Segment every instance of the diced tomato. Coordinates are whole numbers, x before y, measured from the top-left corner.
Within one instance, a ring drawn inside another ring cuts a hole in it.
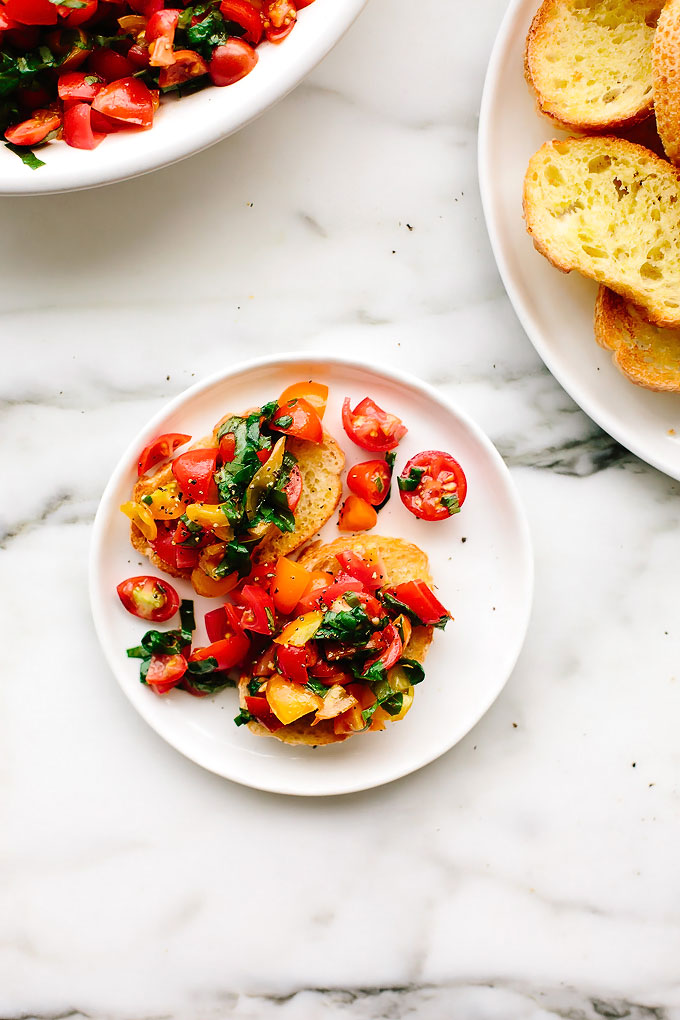
[[[258,53],[245,40],[231,37],[213,50],[209,65],[209,71],[212,82],[215,86],[222,87],[233,84],[249,74],[258,62]]]
[[[14,29],[19,27],[18,22],[12,20],[6,13],[6,8],[0,8],[0,33],[5,31]]]
[[[139,478],[150,469],[162,460],[172,456],[178,447],[190,441],[191,436],[187,434],[171,433],[165,433],[157,437],[144,448],[139,458],[137,467]]]
[[[398,480],[400,496],[406,508],[418,518],[429,521],[440,521],[448,518],[459,511],[465,500],[467,492],[467,483],[465,475],[459,463],[450,455],[442,451],[427,450],[420,453],[410,459],[405,466]]]
[[[288,481],[283,489],[288,501],[289,510],[294,513],[299,503],[302,494],[303,482],[302,474],[298,465],[296,463],[291,470]]]
[[[321,594],[334,580],[333,576],[330,572],[320,571],[313,571],[306,589],[298,603],[296,609],[296,614],[303,614],[318,608]]]
[[[20,146],[32,146],[43,142],[50,133],[58,129],[62,122],[61,115],[52,110],[36,109],[31,118],[8,128],[4,134],[7,141]]]
[[[263,21],[266,38],[271,42],[277,43],[282,41],[294,27],[297,16],[296,5],[290,0],[269,0],[265,5],[263,11]]]
[[[389,624],[381,634],[381,643],[385,646],[378,657],[370,660],[370,665],[377,661],[381,662],[386,670],[391,669],[398,661],[402,655],[403,645],[400,634],[394,624]]]
[[[309,667],[309,673],[315,678],[328,687],[338,684],[345,686],[351,680],[350,675],[341,670],[340,665],[335,663],[330,663],[320,660],[317,663]]]
[[[160,9],[150,17],[146,29],[146,39],[149,46],[149,62],[151,66],[164,67],[172,65],[175,61],[173,50],[174,37],[180,13],[178,9],[168,9]]]
[[[227,614],[227,617],[231,630],[237,633],[239,632],[244,633],[243,628],[242,621],[244,610],[243,608],[227,603],[224,608]]]
[[[427,625],[442,625],[445,620],[451,618],[451,614],[436,597],[430,588],[424,581],[418,579],[398,584],[385,590],[392,595],[408,609],[417,619],[421,623]]]
[[[142,575],[129,578],[119,584],[116,590],[123,605],[128,612],[142,619],[158,622],[164,622],[170,619],[178,610],[180,601],[176,590],[166,581],[147,575]]]
[[[92,72],[108,82],[120,86],[122,80],[129,79],[137,70],[136,66],[124,56],[111,48],[100,48],[95,50],[89,55],[88,66]],[[111,116],[116,116],[120,119],[130,120],[120,114],[114,114],[102,107],[96,107]],[[129,106],[128,102],[119,97],[116,106],[121,108]],[[131,79],[138,84],[144,84],[136,79]]]
[[[98,0],[84,0],[84,7],[73,8],[63,5],[58,5],[57,9],[63,25],[67,27],[75,27],[79,25],[84,24],[94,17],[97,12],[98,6]]]
[[[60,74],[57,85],[58,95],[61,100],[70,100],[89,101],[93,100],[104,84],[104,79],[96,75],[88,75],[79,71]]]
[[[395,448],[407,432],[406,428],[398,417],[381,409],[371,398],[365,397],[352,412],[350,405],[350,399],[346,398],[343,403],[342,414],[343,425],[346,433],[352,441],[363,449],[378,452],[386,452]]]
[[[150,64],[149,47],[141,43],[134,43],[127,52],[127,59],[139,69],[149,68]]]
[[[91,108],[91,125],[93,130],[108,134],[117,132],[126,128],[125,122],[119,120],[115,120],[106,116],[95,109]]]
[[[338,575],[335,581],[322,592],[320,598],[323,607],[330,608],[336,600],[340,598],[348,592],[353,592],[358,593],[364,590],[363,584],[357,579],[348,575]]]
[[[282,614],[287,615],[291,613],[307,589],[311,578],[311,572],[301,565],[285,557],[280,557],[276,563],[275,572],[272,588],[272,592],[275,608]]]
[[[310,380],[292,384],[287,387],[282,393],[279,398],[279,403],[282,407],[289,401],[302,397],[306,402],[312,406],[317,413],[320,419],[323,419],[325,413],[329,391],[327,385]]]
[[[246,696],[245,700],[247,709],[253,716],[269,730],[273,732],[284,726],[271,710],[271,709],[265,696]]]
[[[243,628],[259,634],[270,635],[274,633],[275,619],[275,606],[271,595],[260,587],[246,584],[240,590],[238,598],[245,608],[241,622]]]
[[[228,622],[225,606],[220,607],[207,613],[204,620],[208,638],[210,642],[215,642],[225,638],[228,627]]]
[[[185,498],[198,502],[206,502],[216,469],[217,457],[219,452],[218,448],[199,448],[180,455],[172,463],[172,471]]]
[[[202,648],[194,649],[189,657],[189,662],[199,662],[213,657],[217,662],[218,669],[223,670],[231,669],[240,664],[248,653],[250,646],[250,642],[246,635],[242,633],[233,633]]]
[[[178,684],[186,672],[187,668],[187,662],[184,656],[180,654],[169,655],[161,654],[152,656],[146,677],[146,682],[158,695],[167,693]]]
[[[359,580],[367,591],[374,591],[381,587],[385,579],[384,569],[379,560],[371,565],[354,551],[350,550],[344,550],[335,557],[346,572]]]
[[[225,20],[235,22],[245,29],[245,40],[255,46],[260,42],[263,34],[262,18],[259,11],[247,0],[221,0],[220,10]]]
[[[385,460],[372,460],[357,464],[351,467],[347,475],[347,484],[351,491],[371,504],[377,507],[384,503],[390,488],[392,472]]]
[[[57,7],[48,0],[5,0],[4,12],[8,18],[23,25],[54,25],[57,21]]]
[[[376,526],[377,520],[377,514],[375,508],[365,500],[354,494],[350,494],[342,505],[339,516],[338,526],[339,530],[357,532],[369,530]]]
[[[293,437],[320,444],[323,440],[323,427],[316,411],[304,398],[296,398],[280,406],[270,420],[270,427]]]
[[[276,671],[276,662],[275,657],[276,645],[272,643],[255,659],[251,666],[251,672],[254,677],[263,678],[270,676]]]
[[[292,682],[303,685],[307,683],[309,679],[307,669],[308,658],[307,651],[307,646],[299,647],[288,645],[277,645],[276,657],[279,670],[284,677]]]
[[[199,551],[195,548],[176,547],[176,565],[179,570],[195,569],[199,560]]]
[[[229,432],[223,436],[219,443],[219,457],[222,463],[229,463],[234,461],[236,441],[234,433]]]
[[[148,18],[149,18],[164,6],[164,0],[128,0],[128,6],[138,13]]]
[[[131,125],[136,125],[146,128],[152,127],[154,103],[152,94],[146,85],[138,79],[133,77],[125,77],[104,86],[93,101],[93,108],[102,113]],[[99,68],[96,72],[106,79],[107,74]]]
[[[275,576],[276,568],[275,563],[269,562],[254,564],[248,576],[243,580],[243,584],[256,585],[271,593],[272,583]]]
[[[174,60],[171,65],[162,67],[159,76],[159,84],[161,88],[165,88],[182,83],[208,73],[209,67],[201,55],[191,50],[183,49],[173,51]]]
[[[64,141],[69,145],[80,149],[91,150],[101,143],[105,136],[103,132],[93,132],[91,124],[91,108],[88,102],[78,102],[68,105],[64,112],[63,131]]]

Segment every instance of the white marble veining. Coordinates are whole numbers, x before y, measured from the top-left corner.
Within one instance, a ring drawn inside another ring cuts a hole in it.
[[[307,83],[249,128],[201,155],[139,180],[83,194],[1,201],[0,431],[3,471],[0,532],[4,667],[0,687],[1,1018],[268,1020],[420,1018],[424,1020],[678,1020],[680,1016],[680,631],[677,606],[678,486],[622,450],[580,412],[544,369],[516,321],[496,274],[481,215],[475,165],[476,120],[484,70],[505,1],[372,0],[359,22]],[[256,793],[205,773],[166,746],[134,713],[106,668],[91,626],[86,587],[88,540],[97,501],[110,471],[130,437],[165,400],[208,372],[247,355],[288,350],[342,350],[407,369],[442,388],[479,421],[506,457],[527,507],[537,559],[536,601],[526,646],[508,686],[486,717],[453,751],[421,772],[377,791],[337,799],[304,801]]]

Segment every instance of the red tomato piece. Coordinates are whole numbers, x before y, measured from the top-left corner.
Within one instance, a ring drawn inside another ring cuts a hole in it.
[[[352,441],[363,449],[378,452],[386,452],[395,448],[407,432],[406,428],[398,417],[381,409],[371,398],[365,397],[352,412],[349,398],[344,399],[342,411],[342,419],[345,432]]]
[[[280,729],[283,725],[274,714],[271,710],[265,696],[246,696],[245,700],[247,709],[256,719],[272,732]]]
[[[283,489],[287,498],[290,511],[294,513],[299,503],[302,494],[303,482],[302,474],[298,465],[296,463],[292,469],[288,481]]]
[[[452,616],[424,581],[419,579],[401,583],[385,590],[401,603],[416,617],[417,621],[425,625],[441,625]]]
[[[266,37],[270,42],[279,43],[293,30],[297,16],[296,5],[290,0],[270,0],[265,5],[263,11],[263,21]]]
[[[147,46],[140,43],[134,43],[127,52],[127,59],[139,69],[148,68],[150,64],[149,50]]]
[[[228,621],[225,607],[223,606],[209,612],[205,616],[205,625],[208,638],[210,642],[215,642],[225,638],[228,627]]]
[[[81,8],[71,8],[60,4],[57,9],[63,25],[66,27],[75,27],[85,23],[95,16],[98,8],[98,0],[85,0],[85,5]]]
[[[172,471],[185,498],[198,502],[205,502],[213,482],[213,477],[216,470],[217,457],[219,452],[218,448],[199,448],[180,455],[171,463]]]
[[[156,539],[149,541],[149,544],[157,554],[161,560],[171,566],[177,567],[177,557],[178,547],[174,544],[173,539],[174,529],[162,526],[159,521]]]
[[[317,663],[309,667],[309,673],[326,686],[332,686],[336,684],[346,685],[350,678],[348,674],[341,670],[339,664],[333,663],[328,663],[320,659]]]
[[[261,13],[247,0],[222,0],[220,10],[225,20],[235,22],[245,29],[245,40],[255,46],[260,42],[263,34],[263,27]]]
[[[4,134],[7,141],[20,146],[32,146],[43,142],[50,133],[58,129],[62,122],[61,115],[52,110],[36,109],[31,118],[8,128]]]
[[[12,20],[6,13],[6,9],[2,8],[0,11],[0,32],[6,32],[4,31],[15,29],[19,27],[19,23]]]
[[[244,40],[237,38],[229,38],[222,44],[216,47],[213,51],[209,65],[209,71],[212,82],[215,86],[222,87],[233,84],[250,73],[257,63],[258,59],[257,52]]]
[[[465,500],[467,492],[467,483],[465,475],[459,463],[450,455],[442,451],[427,450],[418,454],[409,460],[398,479],[401,500],[409,511],[419,518],[428,521],[438,521],[446,519],[459,511]]]
[[[220,441],[219,446],[219,456],[222,463],[229,463],[233,461],[235,456],[235,450],[236,442],[234,433],[229,432],[224,435]]]
[[[313,571],[309,582],[306,589],[298,603],[295,611],[297,615],[300,615],[318,608],[321,594],[334,580],[333,576],[330,572],[320,571]]]
[[[90,150],[96,148],[106,136],[104,132],[93,132],[91,124],[91,108],[88,102],[76,102],[68,106],[64,111],[63,134],[64,141],[69,145],[81,149]]]
[[[255,564],[248,575],[244,580],[243,584],[256,585],[270,593],[272,584],[276,571],[276,564],[271,562]]]
[[[142,619],[158,622],[164,622],[168,620],[177,612],[180,602],[179,597],[175,589],[168,583],[152,576],[143,575],[129,578],[119,584],[116,589],[124,608],[130,613]]]
[[[320,419],[323,419],[325,413],[328,397],[328,385],[309,380],[288,385],[277,401],[282,407],[287,401],[302,397],[315,409]]]
[[[189,657],[189,662],[197,662],[212,658],[216,659],[218,669],[223,670],[231,669],[240,664],[247,654],[250,647],[250,642],[246,635],[242,633],[233,633],[202,648],[195,649]]]
[[[377,507],[384,503],[390,488],[392,472],[385,460],[373,460],[360,463],[351,467],[347,476],[347,484],[351,491],[373,505]]]
[[[57,85],[58,96],[62,100],[68,100],[89,101],[93,100],[104,84],[104,79],[96,75],[88,75],[79,71],[60,74]]]
[[[350,494],[341,507],[338,524],[338,528],[343,531],[351,531],[356,532],[369,530],[377,524],[377,514],[375,508],[364,499],[354,494]]]
[[[348,592],[353,592],[357,593],[365,591],[363,585],[357,578],[347,575],[340,574],[332,584],[330,585],[321,593],[320,600],[326,608],[330,608],[334,602]]]
[[[393,624],[389,624],[382,633],[381,638],[385,648],[377,658],[371,660],[367,663],[367,667],[378,661],[382,663],[385,669],[388,670],[397,664],[402,654],[403,648],[403,643],[400,635],[397,629]]]
[[[152,655],[146,677],[146,682],[158,695],[167,693],[177,685],[187,671],[187,662],[184,656],[180,654],[168,655],[164,654]]]
[[[373,592],[382,586],[385,580],[384,569],[380,561],[374,565],[370,565],[358,554],[350,550],[346,550],[336,555],[338,561],[346,573],[359,580],[367,591]]]
[[[93,51],[89,56],[88,65],[91,71],[109,83],[120,84],[120,79],[127,79],[135,73],[137,69],[134,64],[121,54],[111,48],[100,48]],[[102,113],[110,111],[102,109]]]
[[[245,584],[241,589],[238,596],[239,600],[244,606],[244,610],[241,620],[241,626],[245,629],[259,634],[270,635],[274,633],[275,621],[275,606],[271,595],[262,588],[255,585]]]
[[[159,84],[162,89],[179,84],[208,73],[209,68],[207,63],[197,52],[186,49],[173,51],[174,59],[171,65],[161,67],[159,75]]]
[[[297,647],[285,645],[278,645],[276,651],[277,664],[281,674],[292,682],[303,685],[308,682],[307,661],[308,657],[306,647]]]
[[[109,117],[122,121],[129,125],[136,125],[146,128],[151,127],[153,120],[153,113],[154,107],[152,94],[146,85],[138,79],[133,77],[125,77],[110,83],[103,87],[93,101],[93,108]],[[107,75],[101,69],[96,72],[106,79]]]
[[[191,436],[186,434],[172,433],[165,433],[157,437],[143,449],[138,461],[138,477],[140,477],[160,461],[173,455],[178,448],[191,440]]]
[[[57,21],[57,7],[48,0],[6,0],[4,7],[4,13],[10,19],[23,25],[54,25]]]
[[[151,66],[165,67],[172,65],[175,61],[173,50],[174,37],[180,13],[179,9],[160,9],[151,16],[147,24],[145,33],[148,44],[149,62]]]
[[[274,413],[270,421],[270,427],[275,430],[297,438],[320,444],[323,440],[323,427],[316,411],[304,398],[296,398],[280,406]]]
[[[126,128],[125,122],[110,118],[91,107],[91,125],[94,131],[98,131],[106,134],[117,132]]]

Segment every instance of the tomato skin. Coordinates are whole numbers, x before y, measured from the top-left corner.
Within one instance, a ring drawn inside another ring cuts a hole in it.
[[[289,0],[270,0],[265,5],[263,12],[263,21],[265,33],[267,40],[274,43],[279,43],[293,30],[297,16],[296,6]]]
[[[218,448],[200,448],[183,453],[172,462],[172,471],[185,497],[197,502],[205,502],[211,486],[216,469],[217,457],[219,452]]]
[[[149,575],[142,575],[129,578],[119,584],[116,590],[125,609],[133,615],[139,618],[156,622],[165,622],[175,615],[179,607],[180,599],[175,589],[167,582]]]
[[[186,49],[174,50],[172,64],[162,67],[159,74],[159,86],[163,88],[179,84],[208,73],[209,67],[201,55],[194,51]]]
[[[228,622],[225,607],[221,606],[216,609],[206,613],[204,620],[208,638],[211,643],[224,639],[226,635],[228,627]]]
[[[328,588],[333,583],[334,579],[333,575],[329,572],[323,571],[312,571],[309,583],[306,589],[298,603],[296,609],[296,614],[303,614],[318,609],[321,595],[324,589]]]
[[[385,577],[383,564],[379,561],[372,566],[356,553],[351,550],[346,550],[337,554],[337,558],[344,572],[360,581],[367,592],[374,592],[383,585]]]
[[[248,43],[241,39],[235,38],[228,38],[226,42],[214,48],[209,65],[209,72],[213,84],[218,87],[223,87],[233,84],[250,73],[258,62],[258,54]]]
[[[248,711],[261,723],[272,732],[280,729],[283,725],[274,714],[271,709],[265,696],[246,696],[245,700]]]
[[[104,86],[93,101],[93,109],[130,125],[136,125],[146,128],[151,127],[153,120],[153,97],[147,86],[138,79],[131,77],[123,77]],[[107,75],[101,69],[96,72],[106,79]]]
[[[285,645],[278,645],[276,649],[276,660],[281,674],[291,682],[303,685],[307,683],[309,679],[307,670],[308,658],[306,646],[300,647]]]
[[[146,39],[149,44],[149,62],[151,66],[165,67],[174,63],[173,45],[176,28],[180,13],[179,9],[160,9],[151,15],[146,27]]]
[[[363,585],[358,579],[345,574],[339,574],[333,583],[328,586],[320,595],[320,607],[330,609],[334,602],[346,593],[351,591],[357,593],[365,591]]]
[[[127,79],[136,72],[137,68],[126,57],[110,48],[98,48],[91,53],[88,60],[88,65],[91,71],[109,83],[119,83],[119,79]]]
[[[303,566],[285,557],[279,557],[276,564],[275,575],[272,584],[272,594],[276,610],[285,615],[291,613],[308,587],[312,574]]]
[[[299,503],[301,497],[303,485],[302,475],[299,467],[296,463],[292,469],[287,483],[283,489],[286,495],[288,502],[289,510],[294,513]]]
[[[260,42],[263,34],[262,18],[259,11],[247,0],[222,0],[220,10],[225,20],[235,22],[245,29],[245,40],[255,46]]]
[[[68,100],[89,101],[93,100],[104,84],[104,79],[78,71],[64,73],[58,78],[57,89],[59,98],[64,101]],[[87,82],[86,78],[97,77],[97,82]]]
[[[95,16],[98,6],[98,0],[85,0],[85,7],[73,9],[60,5],[57,8],[59,15],[62,20],[62,24],[66,27],[75,27],[85,23]]]
[[[241,627],[252,632],[270,636],[274,632],[275,608],[272,596],[261,588],[255,585],[245,584],[240,590],[238,600],[245,608],[241,621]]]
[[[148,68],[150,65],[150,60],[148,47],[140,43],[135,43],[129,48],[127,55],[127,59],[139,69]]]
[[[352,441],[363,449],[375,452],[387,452],[395,448],[407,432],[406,428],[398,417],[381,409],[371,398],[365,397],[352,412],[349,398],[345,398],[342,409],[342,419],[345,432]]]
[[[386,670],[388,670],[397,664],[402,654],[403,648],[403,644],[397,628],[393,624],[389,624],[381,634],[386,646],[384,651],[375,660],[371,660],[371,664],[376,661],[380,661]]]
[[[158,436],[142,450],[137,464],[138,477],[140,477],[160,461],[173,455],[176,449],[191,440],[191,436],[186,434],[172,433],[166,433]]]
[[[277,409],[270,420],[270,427],[275,430],[291,436],[297,438],[315,443],[323,443],[323,427],[316,411],[304,398],[295,398],[293,402],[289,401]],[[291,423],[282,427],[279,423],[291,417]]]
[[[350,494],[341,507],[338,524],[338,530],[356,532],[370,530],[377,524],[377,514],[375,508],[364,499],[354,494]]]
[[[452,456],[443,451],[427,450],[416,455],[407,462],[398,480],[400,497],[404,505],[414,516],[427,521],[439,521],[447,519],[459,511],[465,500],[467,492],[467,482],[462,467]],[[454,498],[451,506],[447,506],[442,499]],[[412,472],[416,475],[420,472],[420,479],[416,484]]]
[[[145,680],[147,685],[151,687],[157,695],[166,694],[178,684],[186,672],[187,668],[187,662],[184,656],[180,654],[169,655],[158,654],[152,656]]]
[[[451,614],[436,597],[430,588],[424,581],[418,579],[398,584],[385,590],[392,595],[415,615],[420,623],[434,626],[441,625],[444,620],[451,618]]]
[[[11,126],[5,131],[4,136],[9,142],[21,146],[30,146],[40,144],[53,131],[57,130],[62,122],[61,115],[52,110],[37,109],[33,111],[32,117],[18,124]]]
[[[195,649],[189,657],[189,662],[199,662],[211,657],[216,659],[219,671],[231,669],[240,664],[250,649],[250,640],[242,633],[233,633],[214,642],[205,647]]]
[[[391,479],[391,471],[385,460],[373,460],[360,463],[351,467],[347,475],[347,484],[351,491],[376,507],[381,505],[385,500],[390,487]]]
[[[8,18],[23,25],[54,25],[57,21],[57,7],[48,0],[6,0],[4,7],[4,12]]]
[[[327,385],[310,380],[292,384],[285,389],[280,396],[278,401],[280,405],[286,404],[289,400],[293,400],[301,397],[314,408],[320,419],[323,419],[325,413],[329,391]]]
[[[88,102],[76,102],[68,106],[64,111],[63,132],[63,137],[66,144],[80,149],[91,150],[97,147],[105,137],[105,132],[93,132],[91,124],[91,108]]]

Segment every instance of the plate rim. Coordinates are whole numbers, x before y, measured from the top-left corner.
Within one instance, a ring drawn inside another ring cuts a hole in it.
[[[418,771],[449,752],[477,725],[500,695],[511,676],[524,646],[532,611],[535,579],[535,562],[528,518],[514,480],[502,457],[488,436],[473,419],[433,386],[411,373],[350,356],[298,350],[271,356],[260,356],[242,361],[207,376],[183,390],[160,408],[133,437],[127,445],[115,466],[102,493],[93,522],[89,548],[88,587],[91,614],[100,648],[116,682],[133,708],[155,734],[174,750],[207,771],[243,786],[275,794],[310,797],[339,796],[378,788]],[[285,784],[277,784],[275,770],[270,783],[219,770],[194,754],[170,741],[155,725],[152,712],[139,707],[117,670],[118,661],[109,651],[104,635],[106,610],[98,595],[103,586],[100,582],[98,552],[105,534],[104,521],[112,496],[121,480],[137,459],[140,441],[178,409],[212,387],[233,377],[264,368],[289,367],[298,362],[314,362],[372,372],[392,382],[416,391],[438,404],[460,421],[484,448],[504,478],[517,523],[518,550],[521,569],[518,579],[518,589],[522,594],[522,611],[512,645],[507,646],[498,672],[501,680],[482,704],[465,730],[457,735],[446,748],[428,751],[404,768],[397,757],[394,769],[375,781],[358,780],[322,791],[291,789]]]
[[[671,478],[680,481],[680,462],[675,465],[647,450],[645,444],[637,442],[635,435],[627,432],[625,424],[619,421],[616,414],[581,392],[580,382],[567,369],[563,369],[547,348],[541,327],[523,301],[502,240],[494,195],[492,164],[493,133],[491,127],[495,96],[501,84],[501,69],[511,36],[523,14],[524,7],[529,5],[529,0],[511,0],[506,10],[495,38],[485,76],[480,105],[477,150],[478,180],[484,219],[493,255],[501,280],[514,312],[529,340],[548,370],[581,410],[618,443],[646,463]]]

